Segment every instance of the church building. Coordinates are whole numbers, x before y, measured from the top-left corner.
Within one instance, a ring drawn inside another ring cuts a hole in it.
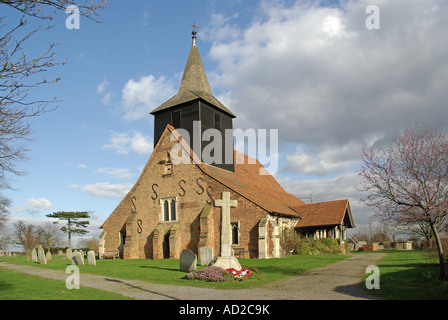
[[[193,41],[179,88],[176,95],[151,112],[154,117],[154,149],[138,180],[101,227],[103,231],[99,240],[101,256],[128,259],[148,258],[153,259],[179,258],[181,252],[187,248],[198,255],[201,247],[212,247],[215,256],[219,256],[222,248],[221,208],[215,205],[224,193],[230,193],[230,199],[237,204],[230,209],[230,234],[232,253],[237,258],[272,258],[284,255],[281,245],[281,238],[283,230],[293,228],[299,234],[316,238],[335,238],[344,246],[346,229],[355,227],[348,200],[342,200],[307,204],[292,194],[285,191],[259,161],[234,150],[233,137],[225,134],[233,129],[232,121],[236,116],[213,95],[196,44],[196,31],[193,31]],[[207,147],[207,143],[195,138],[209,129],[214,129],[221,133],[224,140],[214,152],[214,163],[204,163],[200,156]],[[184,161],[178,161],[180,152]]]

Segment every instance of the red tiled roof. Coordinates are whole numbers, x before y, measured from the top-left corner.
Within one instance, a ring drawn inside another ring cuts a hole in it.
[[[235,172],[228,171],[214,166],[201,163],[190,147],[178,134],[174,127],[166,125],[170,132],[172,132],[190,155],[193,160],[204,173],[263,208],[269,212],[293,216],[301,218],[296,225],[296,228],[305,227],[322,226],[346,224],[350,227],[354,227],[354,223],[348,199],[333,201],[307,204],[292,194],[286,192],[278,183],[267,171],[259,161],[244,154],[234,151],[234,158],[243,157],[244,161],[235,161]],[[266,174],[259,174],[262,172]]]
[[[294,208],[299,215],[303,217],[296,225],[295,228],[312,227],[334,225],[339,225],[343,223],[347,224],[351,227],[354,227],[354,223],[348,199],[340,200],[307,204],[308,205],[300,206]]]
[[[248,156],[235,151],[235,157],[240,156],[244,156],[244,164],[235,163],[235,172],[229,171],[205,164],[199,165],[202,170],[209,175],[243,196],[270,212],[295,216],[299,216],[291,207],[303,205],[305,203],[295,196],[285,191],[272,176],[267,171],[259,161]],[[247,162],[251,158],[254,164]],[[260,174],[260,171],[266,174]]]

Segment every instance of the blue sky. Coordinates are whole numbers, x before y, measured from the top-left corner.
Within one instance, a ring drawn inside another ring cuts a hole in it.
[[[111,1],[101,13],[99,24],[82,17],[79,31],[65,28],[66,13],[58,12],[53,20],[54,28],[38,33],[26,46],[27,52],[42,52],[50,41],[59,43],[54,51],[57,61],[67,60],[67,64],[53,69],[47,75],[48,79],[60,77],[61,82],[33,90],[31,97],[52,99],[55,95],[60,101],[56,110],[31,121],[33,132],[28,161],[19,166],[28,174],[14,178],[13,187],[17,190],[7,190],[3,193],[13,201],[10,217],[12,222],[21,219],[37,223],[45,220],[45,214],[57,211],[92,211],[90,236],[99,236],[98,229],[138,178],[151,153],[153,144],[153,116],[148,113],[176,93],[190,48],[193,20],[199,25],[198,45],[213,92],[237,117],[234,128],[279,129],[279,169],[275,176],[285,189],[307,202],[310,195],[322,201],[349,198],[357,224],[367,223],[370,213],[357,202],[362,195],[355,188],[359,181],[356,171],[360,164],[359,153],[363,147],[385,145],[405,127],[417,121],[423,126],[446,128],[448,64],[446,57],[448,6],[444,0],[377,0],[381,15],[380,30],[369,30],[365,27],[366,7],[372,3],[363,0],[329,1],[134,1]],[[5,10],[8,19],[18,18],[16,11]]]

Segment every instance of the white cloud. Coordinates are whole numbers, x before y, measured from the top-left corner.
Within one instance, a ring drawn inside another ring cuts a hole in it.
[[[281,172],[287,172],[289,171],[302,174],[322,176],[338,174],[342,173],[348,170],[352,171],[361,164],[360,153],[364,147],[369,148],[383,137],[375,136],[368,140],[359,141],[355,140],[349,141],[347,143],[338,145],[324,145],[314,148],[304,145],[298,145],[293,153],[286,154],[286,163]]]
[[[220,97],[228,97],[228,107],[237,115],[234,128],[279,128],[280,146],[295,145],[296,151],[288,157],[290,169],[294,168],[303,173],[321,175],[340,172],[351,167],[359,158],[359,149],[372,141],[382,143],[399,134],[402,128],[416,121],[423,126],[446,128],[445,120],[447,109],[448,92],[442,84],[448,83],[448,61],[445,56],[448,49],[448,34],[445,29],[448,18],[448,6],[438,0],[405,0],[383,1],[377,4],[381,15],[381,30],[368,30],[365,26],[365,21],[369,15],[364,12],[370,2],[366,0],[353,1],[340,1],[340,7],[323,7],[307,1],[298,1],[289,6],[281,2],[263,1],[255,11],[261,13],[251,22],[239,28],[231,19],[220,17],[218,26],[211,23],[210,35],[217,28],[232,30],[232,34],[216,32],[209,55],[217,62],[217,69],[213,75],[213,85],[221,89]]]
[[[131,139],[130,146],[131,150],[139,154],[149,154],[152,152],[153,148],[153,144],[152,139],[150,139],[144,136],[140,133],[135,131]]]
[[[125,168],[104,168],[104,167],[96,170],[96,172],[106,174],[104,175],[115,177],[113,178],[120,179],[128,179],[134,176],[134,174],[130,173],[129,169]]]
[[[82,169],[86,169],[88,167],[84,164],[79,164],[75,167]]]
[[[116,198],[120,199],[124,197],[129,191],[133,185],[129,184],[110,184],[107,182],[103,183],[99,182],[98,183],[86,185],[82,187],[82,191],[87,193],[98,197],[109,198]]]
[[[28,198],[24,204],[20,204],[15,207],[15,208],[11,210],[14,213],[27,213],[33,216],[39,214],[41,210],[43,211],[47,211],[51,210],[52,206],[52,202],[47,199],[43,198],[35,199],[37,198]]]
[[[97,87],[97,94],[101,95],[103,96],[101,100],[104,105],[106,105],[110,104],[111,100],[114,95],[113,92],[109,91],[106,91],[106,90],[109,85],[109,83],[107,79],[103,79],[103,81],[98,84]]]
[[[26,202],[29,207],[41,210],[49,210],[52,208],[52,204],[48,199],[42,198],[37,199],[33,198],[31,198],[26,200]]]
[[[124,113],[123,118],[129,120],[137,120],[148,116],[149,112],[156,108],[165,101],[173,96],[176,92],[171,83],[162,76],[156,79],[152,74],[144,76],[137,80],[131,79],[126,83],[122,91],[122,112]]]
[[[101,102],[105,105],[106,105],[110,104],[111,100],[114,95],[112,92],[108,92],[102,97]]]
[[[98,84],[97,87],[97,92],[98,94],[102,94],[105,90],[106,88],[109,84],[110,83],[106,80],[108,79],[103,79],[103,81]]]
[[[122,133],[112,132],[109,141],[110,143],[102,146],[105,149],[110,149],[120,154],[129,154],[129,152],[134,152],[138,154],[144,154],[148,155],[152,152],[153,148],[153,144],[152,139],[144,135],[137,131],[133,130],[127,133]]]
[[[361,184],[361,180],[357,173],[349,173],[336,177],[327,179],[293,180],[289,178],[277,178],[277,180],[287,192],[291,193],[307,203],[314,202],[319,202],[345,199],[349,199],[351,209],[356,225],[361,225],[367,223],[372,213],[360,203],[359,199],[366,195],[356,189]]]

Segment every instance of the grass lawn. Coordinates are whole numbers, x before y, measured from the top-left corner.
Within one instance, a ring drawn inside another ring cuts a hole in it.
[[[84,287],[82,287],[78,290],[68,290],[65,285],[65,282],[58,281],[16,272],[6,269],[0,267],[0,300],[87,300],[120,300],[131,299],[122,295]]]
[[[186,273],[179,271],[179,259],[174,259],[156,260],[146,259],[124,260],[119,259],[113,260],[97,260],[97,266],[80,266],[80,277],[84,273],[99,275],[132,280],[139,280],[154,283],[167,284],[183,286],[192,286],[222,289],[230,289],[249,288],[281,280],[294,275],[300,274],[311,269],[327,265],[347,258],[350,256],[342,255],[316,255],[314,256],[293,256],[277,259],[239,259],[242,266],[249,267],[257,267],[260,273],[257,279],[242,281],[231,281],[215,283],[196,280],[189,280],[185,278]],[[27,262],[25,256],[17,256],[13,257],[0,257],[0,261],[6,261],[10,263],[32,266],[38,268],[44,268],[65,271],[66,267],[71,263],[67,260],[62,260],[62,256],[56,256],[55,260],[49,261],[47,265],[40,265],[39,263]],[[198,265],[198,269],[204,268]]]
[[[448,299],[448,290],[447,283],[441,283],[438,279],[440,273],[439,268],[438,259],[430,257],[427,251],[415,250],[411,251],[385,250],[388,254],[385,258],[383,258],[378,266],[380,271],[380,290],[368,290],[368,292],[382,297],[386,299],[397,300],[433,300]]]

